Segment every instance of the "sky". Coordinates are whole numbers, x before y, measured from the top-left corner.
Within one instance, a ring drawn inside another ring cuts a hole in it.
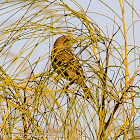
[[[53,5],[50,11],[44,10],[39,16],[31,21],[37,23],[33,26],[38,30],[39,26],[35,26],[39,23],[37,22],[40,19],[44,19],[39,24],[45,25],[40,27],[42,29],[41,33],[39,30],[29,42],[25,39],[19,40],[13,44],[9,44],[9,46],[13,46],[7,52],[7,48],[1,52],[1,60],[0,65],[5,65],[3,66],[9,70],[7,70],[12,76],[12,73],[18,73],[23,66],[29,67],[27,66],[31,65],[26,61],[22,63],[21,68],[17,69],[17,68],[23,61],[23,56],[25,59],[31,49],[36,48],[29,59],[30,63],[37,62],[41,57],[41,62],[36,65],[35,74],[43,72],[50,58],[50,53],[54,42],[59,35],[55,36],[52,38],[47,35],[51,32],[45,30],[46,26],[58,18],[55,14],[59,14],[62,12],[60,8],[60,13],[55,11],[56,6],[53,10]],[[103,2],[96,0],[79,0],[75,1],[69,0],[65,0],[68,6],[77,11],[82,10],[87,11],[86,15],[98,25],[103,32],[111,38],[112,34],[116,32],[120,25],[120,30],[116,34],[113,39],[118,43],[114,43],[117,47],[124,46],[124,39],[122,34],[123,30],[123,24],[121,20],[122,14],[120,9],[119,0],[103,0]],[[128,0],[125,3],[125,21],[126,25],[127,35],[128,51],[134,46],[140,46],[140,41],[139,37],[140,29],[140,10],[139,6],[140,4],[140,0]],[[22,3],[22,0],[17,0],[18,5],[11,3],[1,5],[6,0],[2,0],[0,6],[0,34],[1,36],[1,30],[6,30],[7,28],[4,29],[4,27],[9,26],[8,29],[13,28],[17,26],[10,24],[12,24],[23,16],[27,12],[29,13],[28,16],[42,9],[47,3],[44,3],[35,7],[30,12],[26,10],[28,6],[22,9],[18,8],[17,10],[16,8],[29,3],[27,2]],[[129,68],[130,76],[134,75],[134,67],[138,65],[139,60],[134,63],[130,64]],[[85,28],[80,25],[82,24],[78,25],[78,19],[73,19],[69,21],[71,25],[78,27]],[[7,67],[11,64],[11,60],[17,56],[19,56],[19,60],[14,62],[15,64],[9,68]],[[55,23],[54,25],[61,27],[58,31],[62,34],[61,28],[68,25]],[[1,43],[9,35],[8,32],[6,37],[6,35],[1,38],[0,43],[0,47],[4,46]],[[128,58],[129,62],[134,59],[134,55],[130,54]],[[25,70],[25,77],[29,75],[31,70]],[[52,11],[54,18],[47,19],[47,13],[50,17]],[[28,19],[24,18],[26,19],[20,23],[21,25],[27,23]],[[35,45],[38,41],[42,41],[39,46],[35,48]],[[33,42],[35,36],[39,34],[41,38],[38,38]],[[131,7],[132,3],[135,10],[133,12]],[[19,73],[21,79],[23,75]],[[136,104],[140,103],[136,99]],[[137,76],[136,83],[139,79]],[[134,13],[132,20],[132,12]],[[27,39],[29,35],[25,35]],[[136,50],[138,54],[140,50]],[[123,56],[124,56],[124,52],[121,52]],[[109,62],[111,63],[114,61],[112,60]],[[23,33],[19,32],[19,35]],[[23,32],[24,35],[27,32]],[[21,52],[21,48],[24,50]],[[119,57],[117,53],[115,55]],[[114,20],[115,22],[117,24],[114,24]],[[43,41],[40,40],[43,38]],[[56,1],[59,2],[59,0]]]

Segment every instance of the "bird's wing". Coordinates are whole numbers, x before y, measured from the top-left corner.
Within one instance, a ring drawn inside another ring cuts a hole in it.
[[[63,49],[65,50],[57,50],[54,55],[55,55],[55,60],[54,58],[55,65],[56,65],[60,66],[62,71],[66,73],[63,74],[66,76],[68,76],[71,80],[72,78],[77,79],[76,77],[78,76],[79,78],[79,76],[84,77],[83,69],[82,69],[81,65],[76,57],[72,51],[73,50],[67,49]]]

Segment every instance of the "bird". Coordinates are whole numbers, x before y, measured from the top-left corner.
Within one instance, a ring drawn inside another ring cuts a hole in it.
[[[71,84],[75,83],[81,87],[82,87],[83,90],[85,95],[84,98],[88,99],[93,97],[88,87],[85,82],[86,79],[84,75],[84,70],[83,72],[82,66],[79,62],[78,59],[71,49],[73,44],[74,44],[76,40],[71,37],[67,35],[63,35],[56,39],[56,40],[53,46],[51,57],[52,62],[52,66],[54,70],[59,75],[60,75],[67,80],[70,81],[70,85],[73,85]]]

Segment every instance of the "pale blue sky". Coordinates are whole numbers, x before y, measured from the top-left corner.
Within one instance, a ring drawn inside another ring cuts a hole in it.
[[[121,21],[121,12],[119,2],[119,0],[103,0],[103,2],[110,6],[115,13],[98,0],[91,0],[90,6],[89,4],[90,0],[77,0],[77,1],[83,10],[86,11],[88,7],[88,10],[87,15],[93,20],[95,21],[98,26],[102,29],[105,34],[109,33],[109,36],[111,39],[113,27],[114,26],[115,27],[114,32],[117,31],[118,27],[119,26],[115,25],[114,24],[113,20],[120,25],[123,32],[123,25]],[[132,1],[134,1],[134,7],[137,13],[137,15],[134,10],[134,21],[136,22],[134,27],[135,41],[135,42],[134,43],[133,35],[133,26],[129,26],[132,24],[132,8],[126,2],[125,5],[125,15],[126,29],[130,28],[128,32],[127,37],[128,49],[131,49],[133,45],[140,46],[140,0],[126,0],[132,5]],[[47,53],[52,50],[51,49],[56,38],[55,36],[54,39],[51,38],[50,43],[48,38],[44,41],[40,45],[34,52],[30,59],[31,63],[35,62],[40,58],[38,57],[43,57],[45,60],[42,60],[42,62],[37,64],[36,73],[40,73],[44,71],[44,68],[46,64],[46,60],[48,60],[44,55],[48,55]],[[10,11],[17,7],[16,5],[11,7],[10,7],[10,3],[4,6],[0,7],[0,18],[0,25],[3,24],[0,27],[0,30],[4,27],[12,24],[13,23],[23,15],[27,9],[23,10],[24,11],[20,10],[14,16],[7,20],[7,18],[11,16],[16,10],[12,11]],[[12,49],[8,51],[10,52],[10,56],[6,58],[7,57],[1,57],[6,59],[5,61],[1,59],[0,65],[5,64],[5,67],[7,67],[9,63],[8,61],[15,57],[21,49],[25,44],[24,39],[13,44]],[[120,30],[114,37],[114,38],[122,47],[124,44],[124,40]],[[73,9],[79,12],[79,8],[69,0],[65,0],[68,5],[69,6]],[[132,63],[129,68],[130,75],[132,76],[134,73],[134,63]],[[130,54],[128,58],[130,62],[132,60],[134,56]],[[13,66],[9,71],[14,71],[17,67]],[[32,10],[31,14],[35,12],[40,9],[38,8],[36,9]],[[19,62],[15,63],[18,65],[20,64],[20,59],[22,62],[23,58],[19,58]],[[24,58],[28,53],[28,51],[23,54]],[[76,20],[72,22],[74,23],[72,24],[77,24],[77,20]],[[137,105],[139,103],[139,99],[137,99],[136,101]],[[23,6],[25,4],[18,4],[18,6],[22,5]],[[137,76],[136,81],[140,80]],[[139,121],[136,125],[140,126]],[[139,61],[138,62],[137,60],[136,65],[138,65]],[[119,17],[115,14],[119,14],[120,18]],[[1,3],[5,1],[6,0],[2,0]],[[3,15],[3,13],[6,13],[7,11],[8,13]],[[25,74],[26,76],[30,74],[28,72],[27,75]],[[9,6],[7,9],[5,6]],[[1,42],[4,40],[2,39],[0,41]],[[47,36],[47,33],[44,34]],[[3,55],[2,52],[0,55]],[[124,56],[124,51],[123,54]]]

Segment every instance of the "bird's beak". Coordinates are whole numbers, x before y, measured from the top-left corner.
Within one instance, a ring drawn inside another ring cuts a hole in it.
[[[69,40],[74,44],[78,42],[74,37],[70,37]]]

